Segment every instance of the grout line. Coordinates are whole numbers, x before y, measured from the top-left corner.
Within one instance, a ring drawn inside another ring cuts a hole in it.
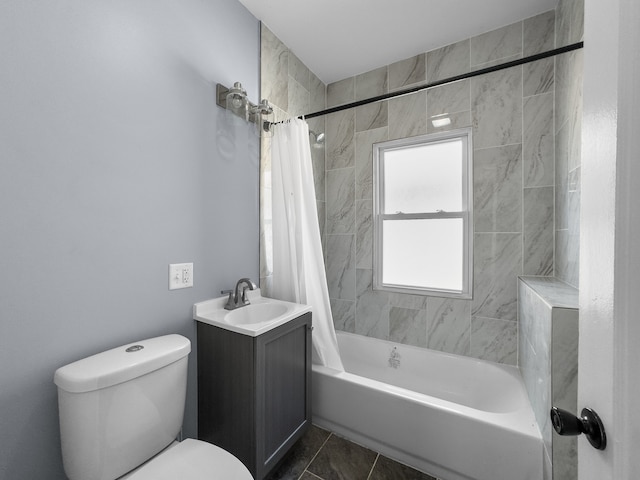
[[[322,478],[314,474],[313,473],[306,470],[304,470],[300,477],[297,479],[300,480],[305,473],[306,473],[314,478],[321,480],[323,480]]]
[[[493,145],[489,146],[477,147],[474,146],[474,152],[476,151],[492,149],[500,148],[509,146],[513,146],[522,145],[522,142],[517,142],[515,143],[511,143],[499,145]]]
[[[521,53],[524,58],[525,55],[525,32],[525,28],[524,24],[526,19],[522,19],[521,22]]]
[[[354,161],[354,165],[342,167],[339,167],[330,169],[326,169],[326,165],[325,168],[325,172],[328,172],[342,170],[351,169],[355,168],[355,163]]]
[[[550,184],[552,185],[542,185],[526,186],[522,188],[525,190],[529,189],[546,188],[552,188],[556,185]]]
[[[520,274],[524,276],[524,271],[527,253],[525,243],[525,185],[525,161],[524,142],[528,132],[525,132],[525,118],[524,77],[524,66],[521,66],[520,74],[521,74],[520,90],[521,96],[520,102],[521,110],[521,115],[520,119],[521,129],[520,141],[521,145],[520,155],[521,163],[521,184],[520,199],[521,203],[520,214],[521,248]],[[518,353],[519,333],[516,328],[516,365],[519,359]],[[522,21],[522,52],[524,56],[524,21]],[[517,315],[518,304],[516,296],[516,319]]]
[[[304,475],[304,473],[308,471],[308,468],[318,455],[319,453],[328,441],[329,439],[333,434],[331,431],[330,433],[311,459],[306,465],[298,480]],[[317,477],[317,475],[315,475],[311,472],[307,472],[309,473]]]
[[[520,267],[519,271],[520,275],[525,275],[525,265],[528,257],[526,247],[525,214],[526,210],[525,205],[525,155],[524,142],[530,132],[525,131],[525,105],[526,101],[524,95],[525,72],[523,64],[520,68],[521,80],[520,88],[521,98],[520,102],[521,110],[521,137],[520,135],[521,145],[520,155],[521,163],[521,185],[520,198],[521,202],[520,215],[520,225],[521,235],[520,239],[521,255]],[[520,306],[519,291],[516,278],[516,323],[515,327],[516,331],[515,342],[515,364],[518,368],[520,364],[520,317],[519,319]],[[524,21],[522,21],[522,53],[524,56]]]
[[[552,93],[552,91],[550,90],[548,91],[539,93],[535,93],[530,95],[524,96],[524,90],[523,93],[523,100],[527,100],[532,98],[535,97],[540,97],[546,95],[551,95]]]
[[[556,92],[557,88],[557,62],[555,58],[553,60],[553,88],[552,92],[553,96],[552,113],[552,121],[553,159],[552,163],[553,181],[553,185],[554,189],[553,194],[553,230],[552,269],[552,273],[554,277],[557,272],[557,254],[556,250],[557,232],[557,206],[556,202],[557,188],[557,178],[556,167],[557,163],[556,152],[556,145],[557,139],[556,124],[557,96]],[[557,41],[556,28],[557,30],[557,18],[554,17],[554,46]]]
[[[377,453],[376,457],[373,463],[369,473],[367,477],[367,480],[369,480],[370,479],[375,467],[380,456],[380,455],[381,454]]]

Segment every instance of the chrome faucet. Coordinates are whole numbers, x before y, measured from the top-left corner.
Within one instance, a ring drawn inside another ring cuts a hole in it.
[[[236,283],[235,290],[224,290],[220,293],[226,294],[230,294],[224,308],[228,310],[232,310],[251,304],[247,296],[246,291],[255,289],[258,287],[248,278],[242,278]],[[240,292],[240,285],[245,284],[245,285]]]

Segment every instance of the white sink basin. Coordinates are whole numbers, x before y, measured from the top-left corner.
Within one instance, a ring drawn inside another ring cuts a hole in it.
[[[251,304],[228,312],[225,317],[225,321],[234,325],[243,325],[266,322],[272,321],[278,317],[283,315],[288,311],[288,306],[276,303],[266,302],[264,303]]]
[[[228,296],[221,297],[194,304],[193,311],[193,318],[198,321],[239,333],[251,336],[257,336],[286,323],[303,314],[311,311],[311,306],[262,297],[259,288],[255,290],[247,292],[250,304],[233,310],[224,309]]]

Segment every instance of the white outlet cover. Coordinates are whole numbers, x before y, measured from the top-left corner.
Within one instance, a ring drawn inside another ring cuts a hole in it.
[[[172,290],[193,287],[193,263],[182,263],[178,264],[169,264],[169,290]]]

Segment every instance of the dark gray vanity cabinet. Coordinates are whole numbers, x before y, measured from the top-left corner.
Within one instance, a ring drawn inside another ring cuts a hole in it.
[[[221,447],[233,454],[245,464],[256,480],[262,480],[271,471],[311,424],[311,313],[307,313],[257,337],[240,334],[197,321],[198,401],[198,437]]]

